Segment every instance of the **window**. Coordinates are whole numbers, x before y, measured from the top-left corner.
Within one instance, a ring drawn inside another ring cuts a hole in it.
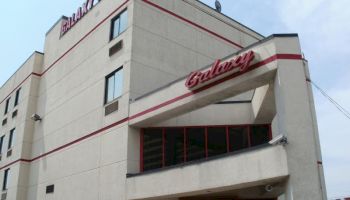
[[[12,148],[13,146],[14,136],[15,132],[15,128],[10,131],[10,132],[8,144],[8,150]]]
[[[109,103],[122,95],[123,77],[123,68],[121,67],[115,71],[107,76],[106,79],[105,98],[105,104]]]
[[[2,153],[3,146],[4,138],[5,136],[1,136],[0,139],[0,156]]]
[[[7,114],[9,110],[10,99],[9,97],[6,101],[5,109],[4,114],[6,115]]]
[[[163,133],[162,129],[158,128],[153,128],[155,129],[145,129],[143,135],[143,169],[146,170],[150,170],[160,168],[163,166]]]
[[[46,194],[54,193],[54,185],[50,185],[46,187]]]
[[[270,139],[270,135],[269,128],[268,126],[252,126],[251,129],[251,146],[257,146],[266,143],[268,143]]]
[[[227,140],[226,131],[226,127],[210,127],[207,129],[208,151],[208,156],[214,156],[226,153],[228,151],[227,146]]]
[[[8,185],[9,173],[10,169],[7,169],[4,171],[3,184],[2,190],[4,191],[8,189]]]
[[[19,97],[21,88],[19,88],[16,92],[14,106],[17,106],[19,102]]]
[[[166,130],[165,141],[165,154],[167,155],[165,158],[165,165],[168,166],[179,164],[183,162],[184,162],[184,128],[170,128]]]
[[[248,127],[230,127],[229,130],[229,150],[232,151],[238,151],[249,147],[249,146]]]
[[[224,154],[230,152],[234,152],[265,144],[267,144],[271,138],[271,130],[270,125],[242,125],[237,126],[223,126],[201,127],[188,127],[166,128],[148,128],[142,129],[141,136],[141,165],[141,171],[146,171],[179,164],[190,161],[194,161]]]
[[[117,37],[124,31],[126,30],[128,22],[127,10],[123,10],[119,15],[112,19],[111,26],[111,31],[110,40],[112,40]]]
[[[190,161],[199,159],[204,158],[206,157],[205,138],[205,129],[203,128],[188,128],[186,132],[187,150],[187,157],[186,161]]]

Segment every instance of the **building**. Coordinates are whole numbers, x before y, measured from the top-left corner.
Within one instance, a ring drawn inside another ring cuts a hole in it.
[[[1,153],[0,169],[1,199],[20,200],[108,200],[130,200],[153,199],[163,200],[222,199],[247,199],[326,200],[326,195],[317,125],[307,63],[301,51],[297,34],[279,34],[265,37],[196,0],[108,0],[100,1],[88,0],[70,17],[63,17],[46,33],[44,53],[35,52],[1,88],[0,95],[2,117],[0,145]]]

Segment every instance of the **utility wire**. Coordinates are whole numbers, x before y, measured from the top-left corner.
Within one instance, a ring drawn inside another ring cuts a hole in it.
[[[350,112],[348,111],[338,103],[332,98],[323,90],[315,83],[310,79],[307,79],[307,81],[311,83],[315,88],[319,90],[321,94],[327,98],[337,109],[349,119],[350,119]]]

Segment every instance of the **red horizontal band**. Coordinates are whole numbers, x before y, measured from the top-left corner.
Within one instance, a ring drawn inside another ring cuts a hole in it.
[[[74,144],[78,143],[84,140],[123,123],[141,116],[173,103],[197,93],[210,88],[234,77],[229,77],[218,81],[217,81],[209,85],[191,92],[182,95],[158,105],[139,113],[128,118],[125,118],[91,133],[88,134],[71,142],[56,148],[50,151],[35,157],[32,159],[25,159],[21,158],[3,166],[0,169],[1,170],[10,166],[18,162],[24,162],[29,163],[70,146]],[[126,0],[117,8],[113,11],[86,34],[77,42],[57,59],[44,71],[40,73],[33,72],[30,74],[1,101],[0,104],[2,103],[15,91],[31,76],[35,76],[40,77],[44,75],[62,59],[65,57],[74,49],[93,32],[100,26],[105,22],[114,14],[126,4],[130,0]],[[210,34],[239,48],[243,48],[242,46],[212,31],[200,25],[195,23],[168,10],[147,0],[142,0],[146,3],[173,16]],[[254,65],[254,69],[260,66],[264,65],[277,59],[302,59],[301,55],[287,54],[278,54]]]
[[[93,32],[119,10],[127,3],[131,0],[126,0],[117,8],[101,21],[92,29],[86,34],[77,42],[51,64],[49,66],[46,70],[41,73],[37,73],[33,72],[30,74],[2,100],[1,100],[0,104],[2,103],[15,91],[32,75],[34,75],[40,77],[42,76],[52,68],[62,59],[65,57]],[[238,47],[239,48],[243,48],[243,47],[236,43],[226,38],[195,23],[176,14],[157,5],[147,0],[143,0],[144,2],[165,12],[171,15],[180,19],[185,22],[203,30],[225,41]]]
[[[175,17],[183,21],[208,33],[222,40],[231,44],[240,49],[244,48],[243,47],[237,43],[230,40],[202,26],[181,16],[156,4],[151,2],[148,0],[144,0],[142,1],[158,9]]]
[[[127,3],[131,0],[126,0],[117,8],[113,11],[106,17],[101,21],[92,29],[86,34],[77,42],[64,53],[50,65],[49,66],[46,70],[41,73],[32,72],[31,74],[30,74],[16,87],[2,100],[1,100],[0,104],[2,103],[15,91],[32,75],[40,77],[44,75],[45,74],[61,60],[65,57],[74,49],[84,40],[100,26],[119,10]]]
[[[86,135],[71,142],[56,148],[41,155],[37,156],[32,159],[19,159],[8,164],[0,168],[1,170],[10,166],[18,162],[25,162],[29,163],[37,160],[41,158],[63,149],[94,136],[99,134],[114,127],[123,123],[142,116],[149,113],[159,109],[176,102],[185,98],[206,90],[231,79],[260,67],[275,61],[279,59],[281,60],[285,59],[292,60],[301,60],[303,56],[295,54],[277,54],[270,57],[253,65],[246,71],[242,73],[236,73],[228,76],[190,92],[184,94],[145,110],[139,113],[129,117],[123,119],[104,127]]]

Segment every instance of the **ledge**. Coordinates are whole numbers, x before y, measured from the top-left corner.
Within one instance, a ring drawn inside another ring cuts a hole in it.
[[[250,151],[237,153],[234,156],[231,154],[220,157],[215,157],[210,159],[193,162],[158,170],[155,170],[139,174],[128,175],[127,184],[128,199],[134,200],[152,198],[164,199],[169,198],[176,198],[195,194],[196,195],[207,194],[208,191],[215,192],[246,188],[263,184],[270,181],[281,182],[288,176],[288,172],[286,154],[284,147],[279,145],[275,146],[265,145]]]

